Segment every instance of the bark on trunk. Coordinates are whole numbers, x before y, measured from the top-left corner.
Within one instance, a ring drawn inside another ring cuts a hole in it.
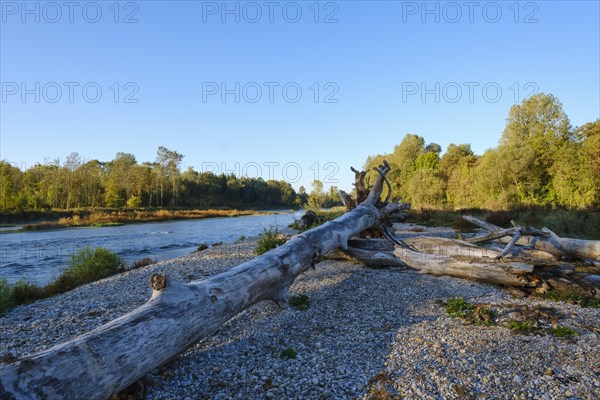
[[[204,280],[181,284],[160,275],[153,275],[151,282],[154,291],[149,301],[141,307],[86,334],[41,352],[23,357],[11,364],[2,365],[0,369],[0,399],[106,399],[126,388],[152,370],[172,359],[194,343],[209,335],[225,322],[243,310],[260,301],[269,300],[285,304],[288,288],[297,276],[308,269],[324,254],[336,248],[346,248],[349,239],[363,230],[378,225],[382,215],[380,208],[395,209],[380,199],[389,166],[385,162],[379,169],[378,179],[368,194],[362,193],[361,197],[364,201],[352,210],[332,221],[294,237],[285,244],[263,255],[223,273]]]

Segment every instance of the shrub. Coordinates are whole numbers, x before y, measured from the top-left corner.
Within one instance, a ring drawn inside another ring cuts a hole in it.
[[[495,325],[496,313],[491,309],[487,306],[483,305],[477,305],[471,316],[472,322],[477,325],[488,326]]]
[[[548,300],[560,301],[569,303],[576,304],[583,308],[600,308],[600,300],[596,298],[576,293],[561,293],[551,290],[544,293],[538,295],[538,297]]]
[[[291,296],[288,300],[288,304],[295,309],[300,311],[304,311],[308,309],[310,305],[310,300],[308,296],[304,295],[299,295],[295,296]]]
[[[462,296],[454,297],[448,300],[446,304],[446,312],[451,317],[464,319],[476,325],[487,326],[495,325],[496,312],[488,306],[484,304],[471,304],[464,300]]]
[[[0,315],[9,309],[14,305],[12,294],[13,289],[8,283],[6,279],[2,278],[4,279],[0,279]]]
[[[469,303],[465,301],[463,297],[459,296],[460,297],[454,297],[448,300],[446,304],[446,311],[449,316],[455,318],[460,318],[465,319],[471,316],[475,310],[475,307]]]
[[[8,285],[6,279],[0,279],[0,314],[17,305],[29,303],[58,294],[66,292],[84,284],[108,277],[125,270],[125,264],[117,255],[103,248],[92,249],[87,247],[76,254],[72,256],[69,267],[54,281],[45,287],[40,287],[22,280],[19,281],[13,286]],[[155,262],[149,259],[139,260],[141,261],[148,260]]]
[[[556,337],[563,338],[572,338],[577,335],[579,335],[577,331],[571,328],[563,326],[558,325],[558,326],[551,328],[548,329],[548,332],[552,335]]]
[[[86,247],[71,257],[71,261],[69,267],[64,271],[57,281],[62,286],[68,287],[73,284],[77,286],[111,276],[124,270],[125,265],[120,257],[106,249],[102,248],[94,248]]]
[[[204,243],[200,243],[202,244],[199,244],[196,250],[198,252],[200,252],[209,248],[210,247],[206,244]]]
[[[297,354],[295,350],[291,348],[287,348],[281,352],[280,357],[283,359],[292,359],[296,358]]]
[[[82,284],[77,281],[73,275],[62,274],[54,281],[48,285],[47,285],[45,289],[48,296],[51,296],[67,292],[74,289],[78,286]]]
[[[257,255],[260,255],[285,243],[286,239],[279,237],[279,235],[276,227],[272,227],[268,230],[264,230],[263,236],[261,238],[258,243],[256,250],[255,249]]]
[[[44,288],[38,286],[34,284],[29,283],[23,280],[19,280],[12,288],[13,291],[12,296],[15,304],[26,304],[31,303],[40,299],[47,297]]]
[[[507,328],[516,333],[526,334],[532,332],[534,328],[534,326],[528,322],[526,321],[511,321],[506,324]]]
[[[133,262],[131,268],[132,270],[142,268],[149,265],[153,264],[157,262],[157,260],[146,257],[141,259],[140,259]]]

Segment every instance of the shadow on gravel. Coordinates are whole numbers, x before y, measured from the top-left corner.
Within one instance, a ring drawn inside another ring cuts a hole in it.
[[[305,294],[310,298],[310,307],[304,312],[288,307],[282,310],[270,302],[253,306],[227,323],[212,337],[200,343],[151,378],[150,394],[166,393],[173,398],[184,398],[192,393],[197,398],[237,398],[252,399],[281,398],[313,399],[326,398],[356,398],[366,393],[369,380],[381,371],[399,330],[421,322],[434,320],[432,316],[410,314],[414,305],[435,300],[434,295],[428,288],[432,278],[410,273],[401,274],[383,270],[365,269],[353,264],[325,261],[297,279],[288,295]]]

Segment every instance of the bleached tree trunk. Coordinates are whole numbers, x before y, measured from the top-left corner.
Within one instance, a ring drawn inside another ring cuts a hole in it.
[[[184,284],[171,280],[167,277],[155,274],[151,279],[153,294],[147,303],[127,314],[79,337],[41,352],[23,357],[15,362],[0,366],[0,399],[15,399],[106,399],[126,388],[152,370],[172,359],[199,340],[208,336],[225,322],[243,310],[260,301],[269,300],[279,303],[285,303],[288,288],[297,276],[311,267],[320,256],[338,247],[346,248],[349,239],[363,230],[377,225],[382,215],[380,209],[393,210],[393,205],[380,201],[384,180],[389,168],[385,162],[378,171],[380,175],[364,202],[337,219],[294,237],[285,244],[263,255],[225,272],[206,279]]]
[[[407,239],[406,242],[420,251],[416,251],[397,246],[393,253],[398,258],[412,268],[418,270],[423,273],[440,276],[444,275],[474,280],[484,282],[512,286],[535,286],[537,279],[531,279],[530,275],[533,271],[533,265],[518,261],[505,262],[496,260],[499,251],[482,248],[457,240],[442,238],[423,237],[419,238]]]
[[[596,240],[586,240],[560,237],[546,227],[540,231],[529,229],[530,232],[535,233],[535,236],[525,234],[517,240],[515,244],[522,246],[529,246],[538,250],[546,252],[556,256],[569,256],[596,260],[600,260],[600,241]],[[509,243],[516,228],[503,229],[497,226],[470,216],[463,216],[464,219],[490,232],[490,237],[497,233],[497,239],[504,243]]]

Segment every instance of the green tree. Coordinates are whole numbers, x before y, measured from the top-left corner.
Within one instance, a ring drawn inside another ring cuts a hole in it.
[[[583,156],[583,162],[585,166],[585,175],[590,177],[593,183],[593,200],[589,205],[600,206],[600,119],[598,119],[594,122],[587,123],[575,130],[575,137],[581,141]]]
[[[107,163],[108,173],[106,179],[105,200],[106,206],[119,208],[125,206],[133,193],[135,185],[135,178],[134,169],[137,163],[135,156],[129,153],[125,153],[119,152],[111,162]]]
[[[20,190],[21,172],[19,168],[12,166],[9,162],[2,160],[0,163],[0,205],[3,211],[20,208],[21,204],[20,199]]]
[[[448,205],[454,208],[467,208],[476,206],[476,194],[474,190],[475,174],[474,167],[477,161],[477,157],[473,153],[469,144],[462,144],[460,145],[450,144],[439,162],[439,169],[441,173],[446,181],[446,201]]]
[[[176,151],[170,150],[163,146],[160,146],[157,151],[156,161],[158,165],[160,190],[160,205],[164,206],[164,187],[167,181],[171,188],[171,198],[172,206],[177,205],[178,188],[180,172],[179,168],[184,156]]]
[[[571,208],[584,208],[600,204],[600,119],[593,123],[589,123],[575,130],[573,139],[566,141],[557,153],[555,162],[550,172],[553,180],[553,186],[558,204]]]
[[[524,100],[520,105],[512,106],[507,119],[507,124],[500,141],[499,150],[502,154],[506,163],[517,163],[524,169],[510,174],[514,181],[514,184],[519,196],[519,202],[540,205],[552,203],[555,197],[550,171],[556,160],[556,156],[565,143],[571,139],[570,124],[560,102],[552,95],[541,93]]]
[[[317,212],[323,208],[325,204],[325,195],[323,191],[323,183],[319,180],[313,180],[312,184],[312,190],[308,197],[307,202],[304,209],[311,210]]]
[[[104,164],[97,160],[91,160],[78,167],[79,178],[81,181],[78,195],[81,205],[88,207],[99,207],[103,205],[104,191],[104,181],[106,177],[106,169]]]
[[[446,186],[446,182],[443,175],[438,168],[440,160],[438,152],[427,152],[422,154],[415,160],[414,165],[415,170],[410,179],[408,185],[408,193],[407,197],[415,208],[431,208],[442,207],[444,203]]]
[[[63,166],[64,186],[66,197],[64,200],[64,208],[68,210],[73,206],[77,207],[81,206],[81,203],[79,195],[82,191],[82,180],[80,174],[81,171],[78,170],[82,163],[81,159],[78,153],[72,152],[67,157]]]

